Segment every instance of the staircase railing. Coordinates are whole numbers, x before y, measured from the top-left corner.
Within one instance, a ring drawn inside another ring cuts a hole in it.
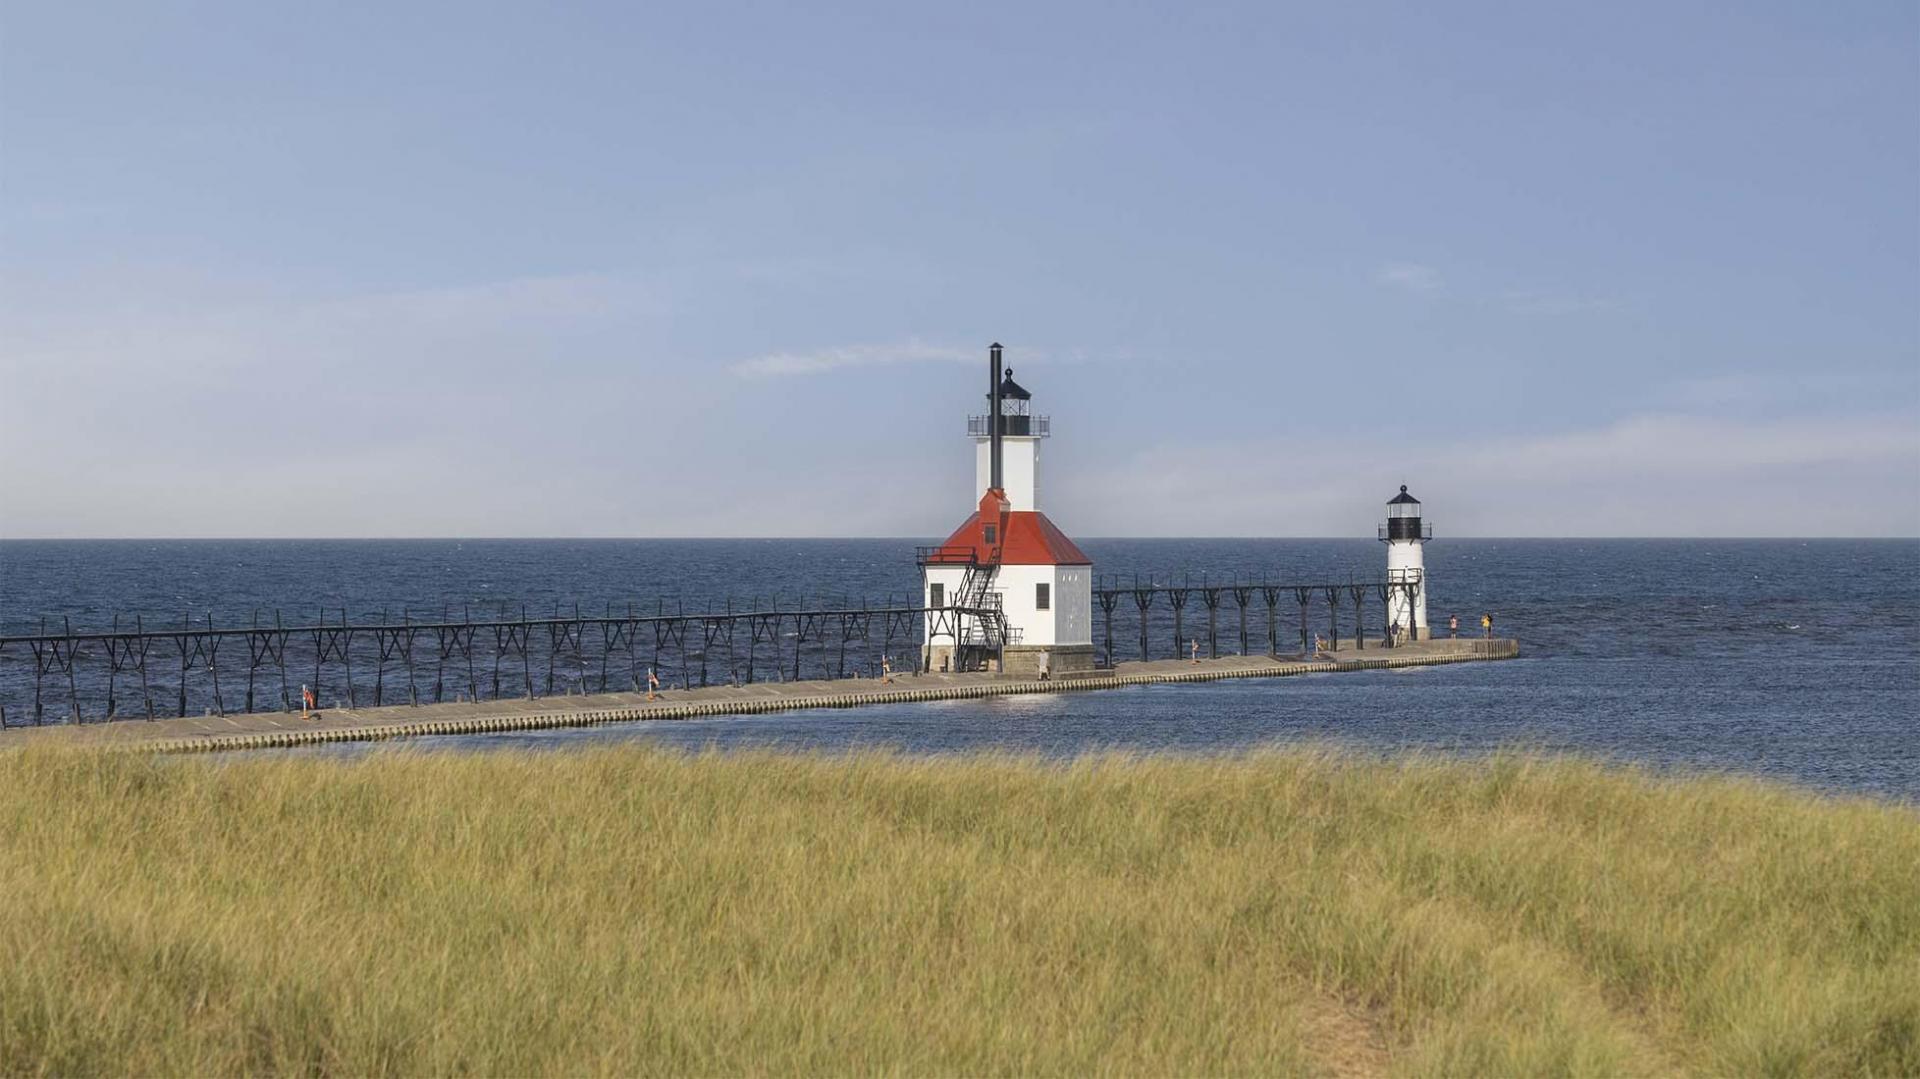
[[[974,612],[973,617],[959,620],[955,637],[955,668],[963,670],[981,668],[987,659],[1002,660],[1004,649],[1014,635],[1006,620],[1000,595],[991,589],[999,567],[999,548],[994,548],[984,560],[973,546],[916,547],[916,560],[923,569],[930,566],[952,566],[964,568],[962,579],[953,599],[952,606]]]

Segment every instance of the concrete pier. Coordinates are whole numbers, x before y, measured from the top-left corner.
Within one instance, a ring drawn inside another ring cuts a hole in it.
[[[117,748],[155,752],[193,752],[302,746],[323,743],[577,727],[645,720],[677,720],[821,708],[973,698],[1019,694],[1075,692],[1144,684],[1287,676],[1514,658],[1521,652],[1517,640],[1462,638],[1421,641],[1386,650],[1376,640],[1360,651],[1348,640],[1327,657],[1224,656],[1217,659],[1122,662],[1115,669],[1047,680],[1011,675],[968,673],[898,674],[891,685],[874,678],[754,684],[665,691],[649,702],[640,692],[323,711],[310,720],[285,712],[147,720],[121,720],[75,726],[53,726],[0,730],[0,750],[38,743]]]

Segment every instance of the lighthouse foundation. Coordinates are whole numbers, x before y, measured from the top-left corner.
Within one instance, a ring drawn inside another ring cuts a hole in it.
[[[1048,646],[1008,645],[1003,650],[1003,667],[989,663],[994,672],[1027,677],[1037,677],[1044,670],[1050,678],[1091,673],[1096,670],[1095,650],[1090,644]],[[925,668],[928,672],[945,673],[954,671],[955,648],[950,645],[929,645],[923,649]]]
[[[1042,646],[1032,645],[1008,645],[1004,651],[1005,673],[1024,676],[1038,676],[1043,670],[1051,677],[1092,672],[1095,668],[1095,653],[1091,644]]]

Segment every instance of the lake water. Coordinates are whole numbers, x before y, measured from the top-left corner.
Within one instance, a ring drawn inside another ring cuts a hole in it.
[[[1296,740],[1332,741],[1371,749],[1476,752],[1511,744],[1679,767],[1753,773],[1821,788],[1920,800],[1920,540],[1440,540],[1429,544],[1430,616],[1439,626],[1454,612],[1469,626],[1490,610],[1501,633],[1521,639],[1525,658],[1502,663],[1005,698],[450,739],[442,745],[553,748],[632,738],[674,745],[763,746],[831,750],[873,745],[934,752],[987,749],[1066,754],[1098,749],[1209,751]],[[0,541],[0,630],[13,635],[70,617],[76,629],[107,626],[115,613],[176,625],[184,613],[230,625],[278,607],[290,624],[344,608],[352,617],[524,605],[536,613],[577,603],[584,609],[737,603],[912,596],[918,587],[910,540]],[[1083,540],[1100,574],[1260,575],[1290,581],[1379,577],[1385,553],[1370,540]],[[1137,634],[1128,613],[1114,631],[1120,659],[1137,658]],[[1238,616],[1222,610],[1222,643],[1238,648]],[[1291,600],[1281,606],[1281,634],[1298,624]],[[1265,648],[1265,608],[1257,609],[1253,643]],[[1205,620],[1196,600],[1187,613],[1188,632]],[[1171,631],[1159,626],[1154,649],[1170,651]]]

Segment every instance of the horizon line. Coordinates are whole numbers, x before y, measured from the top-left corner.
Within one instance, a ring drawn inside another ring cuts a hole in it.
[[[917,535],[660,535],[656,536],[464,535],[216,536],[0,536],[0,543],[223,542],[271,543],[276,542],[700,542],[745,541],[792,542],[883,541],[916,542],[937,536]],[[1498,535],[1458,534],[1423,542],[1446,542],[1450,540],[1566,540],[1570,541],[1649,540],[1680,541],[1756,540],[1792,542],[1829,541],[1920,540],[1920,535],[1708,535],[1704,534],[1574,535],[1520,534]],[[1125,541],[1266,540],[1309,540],[1314,541],[1371,540],[1378,543],[1377,538],[1357,535],[1278,535],[1218,534],[1214,535],[1094,535],[1079,537],[1079,542]]]

